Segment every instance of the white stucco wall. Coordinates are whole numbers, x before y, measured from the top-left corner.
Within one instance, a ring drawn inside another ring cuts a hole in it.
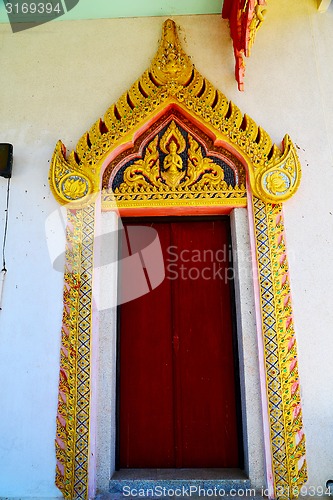
[[[7,249],[7,274],[0,320],[1,437],[0,442],[0,497],[55,497],[60,495],[53,484],[55,467],[54,446],[62,304],[62,274],[52,269],[48,255],[44,225],[47,216],[58,208],[48,187],[48,166],[56,142],[60,137],[69,149],[74,148],[78,139],[147,68],[156,50],[163,18],[52,22],[29,31],[13,34],[7,25],[0,25],[0,142],[13,142],[15,159],[12,178]],[[333,8],[324,14],[317,13],[315,0],[289,1],[269,2],[267,18],[259,34],[247,67],[245,93],[238,93],[233,76],[234,62],[227,24],[217,16],[176,17],[184,47],[201,73],[268,131],[274,141],[279,144],[285,133],[289,133],[297,146],[303,169],[303,180],[298,193],[284,207],[291,276],[308,453],[309,485],[318,486],[333,478],[332,442],[333,430],[331,414],[333,389],[332,340],[333,268],[331,264],[333,245],[333,200],[331,189],[333,178],[333,86]],[[4,219],[6,180],[0,177],[0,218]]]

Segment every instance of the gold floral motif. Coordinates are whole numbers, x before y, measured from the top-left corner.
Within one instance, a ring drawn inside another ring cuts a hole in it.
[[[157,187],[162,186],[162,180],[160,176],[159,159],[159,151],[157,150],[158,136],[147,146],[146,153],[144,159],[137,160],[133,165],[125,170],[124,177],[124,184],[130,186],[136,186],[134,185],[143,186],[147,184],[147,183]]]
[[[297,189],[301,178],[301,170],[298,158],[294,147],[289,137],[287,135],[284,142],[285,149],[283,156],[270,167],[258,173],[256,177],[256,192],[261,194],[260,199],[268,199],[272,202],[280,202],[289,198],[291,186]]]
[[[267,174],[266,175],[266,180],[265,180],[267,188],[270,192],[274,194],[278,194],[278,195],[286,192],[287,191],[290,184],[288,177],[284,174],[278,171],[274,171]]]
[[[88,184],[87,180],[80,177],[76,175],[70,175],[65,178],[61,183],[61,189],[64,195],[68,200],[73,201],[84,197],[88,192]]]
[[[187,178],[184,183],[184,187],[191,186],[199,182],[200,187],[209,186],[219,186],[219,188],[224,190],[228,187],[226,182],[224,180],[224,170],[209,157],[203,157],[201,148],[191,135],[188,136],[190,147],[188,151],[188,155]]]
[[[66,147],[59,141],[58,141],[51,163],[49,178],[50,186],[56,199],[62,204],[66,204],[78,201],[83,201],[82,205],[91,203],[92,199],[92,195],[97,194],[99,183],[96,177],[92,173],[96,170],[87,171],[82,167],[77,165],[74,151],[69,156],[66,160]]]

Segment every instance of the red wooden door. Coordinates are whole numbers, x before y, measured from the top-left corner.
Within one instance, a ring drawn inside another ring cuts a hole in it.
[[[232,325],[228,228],[228,219],[165,222],[161,219],[156,222],[139,222],[138,225],[148,225],[158,231],[163,253],[167,276],[158,288],[137,299],[122,305],[120,315],[120,340],[119,363],[120,368],[119,397],[119,468],[189,468],[238,467],[239,463]],[[125,220],[125,226],[134,224]]]

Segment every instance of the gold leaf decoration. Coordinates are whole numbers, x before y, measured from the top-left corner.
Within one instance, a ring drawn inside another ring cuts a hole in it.
[[[124,182],[120,185],[119,192],[129,192],[127,188],[139,189],[137,188],[152,186],[159,189],[160,192],[171,190],[177,190],[181,191],[198,183],[198,187],[203,188],[212,189],[217,186],[224,190],[228,187],[226,182],[224,182],[224,173],[223,168],[216,163],[211,158],[203,156],[201,148],[197,141],[188,133],[189,146],[187,152],[188,159],[187,165],[183,165],[183,161],[180,154],[183,153],[187,145],[185,139],[181,133],[174,120],[172,120],[170,125],[159,141],[158,134],[148,145],[144,157],[134,162],[134,164],[127,168],[124,173]],[[159,149],[166,154],[162,165],[161,165]]]
[[[163,107],[178,107],[207,127],[217,139],[228,145],[240,155],[246,164],[251,188],[254,195],[266,202],[281,202],[291,197],[298,189],[301,171],[295,148],[287,135],[284,141],[284,151],[273,144],[268,134],[249,117],[243,114],[237,106],[230,101],[196,70],[190,59],[183,50],[179,41],[175,23],[169,19],[163,25],[163,35],[156,55],[147,71],[106,112],[103,120],[98,120],[79,141],[76,150],[67,157],[64,145],[59,141],[54,152],[50,172],[50,183],[52,191],[60,203],[68,203],[60,189],[60,182],[63,176],[70,173],[79,175],[84,174],[89,181],[89,192],[97,192],[99,188],[101,168],[111,151],[124,142],[132,139],[142,125],[156,116]],[[288,171],[289,167],[293,172],[290,184],[282,193],[274,187],[277,181],[267,182],[271,178],[264,175],[273,170]],[[81,202],[90,203],[91,199],[84,197]],[[286,163],[285,158],[287,153],[291,153]]]

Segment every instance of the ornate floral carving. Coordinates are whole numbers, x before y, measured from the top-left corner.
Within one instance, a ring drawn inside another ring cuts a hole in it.
[[[186,148],[186,142],[180,131],[173,120],[160,141],[158,135],[148,144],[144,158],[135,161],[133,165],[127,168],[124,173],[124,181],[116,192],[129,192],[128,187],[139,188],[152,186],[158,189],[160,194],[165,191],[176,190],[180,192],[198,183],[197,189],[206,187],[210,189],[217,186],[224,191],[229,187],[224,180],[224,174],[223,169],[210,158],[203,155],[200,147],[196,140],[188,133],[189,147],[187,152],[188,156],[187,166],[183,165],[183,161],[180,155]],[[158,145],[166,155],[161,166]]]
[[[166,130],[160,134],[157,130],[155,137],[149,140],[143,151],[143,156],[124,168],[122,182],[112,182],[112,189],[103,190],[103,208],[116,204],[119,209],[131,207],[134,201],[141,207],[153,203],[157,206],[168,206],[176,203],[180,206],[191,205],[196,200],[199,205],[225,205],[234,201],[237,206],[246,206],[246,190],[242,165],[238,164],[234,171],[231,167],[220,159],[222,167],[216,162],[221,152],[215,152],[203,153],[203,148],[191,134],[183,129],[183,134],[171,115],[171,123],[166,126]],[[224,167],[230,170],[228,176],[230,184],[229,186],[225,180]],[[232,182],[230,175],[232,171]]]
[[[91,169],[91,171],[87,171],[76,163],[76,156],[74,152],[71,153],[68,159],[66,159],[66,147],[59,141],[58,141],[51,163],[50,174],[49,179],[51,188],[57,200],[62,204],[67,204],[83,200],[83,204],[91,203],[92,199],[92,195],[98,191],[98,182],[96,176],[94,176],[95,169]]]
[[[131,186],[136,186],[151,185],[157,187],[162,186],[162,179],[160,175],[159,152],[157,148],[158,136],[148,145],[144,159],[137,160],[132,166],[125,170],[124,177],[124,185]]]
[[[189,134],[189,139],[190,147],[188,151],[188,162],[186,179],[184,183],[185,187],[189,186],[190,187],[199,182],[200,187],[204,188],[204,186],[219,186],[219,188],[224,190],[228,188],[227,184],[224,180],[224,173],[223,169],[207,156],[203,157],[201,148],[191,135]]]
[[[271,166],[261,170],[256,176],[256,191],[260,196],[261,199],[267,199],[271,202],[280,202],[289,198],[290,190],[298,188],[301,177],[301,169],[295,149],[288,135],[286,136],[284,142],[284,147],[285,147],[283,156]]]
[[[87,195],[89,188],[89,181],[82,176],[75,175],[69,174],[62,179],[60,183],[60,187],[61,191],[66,199],[70,201],[74,201],[82,198]]]

